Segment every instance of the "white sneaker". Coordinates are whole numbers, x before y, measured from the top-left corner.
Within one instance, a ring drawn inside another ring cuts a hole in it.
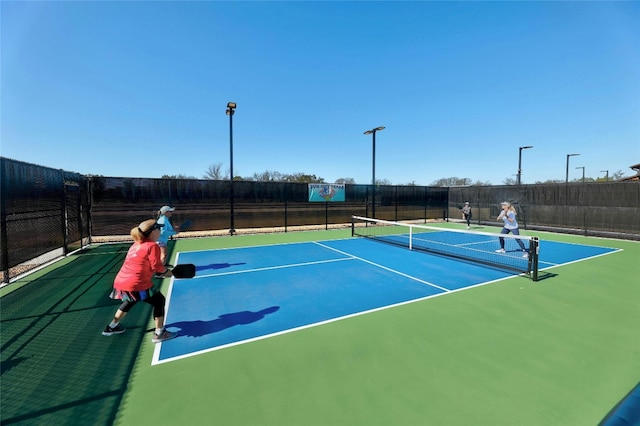
[[[526,252],[523,252],[523,256],[521,257],[525,258],[528,258],[529,256],[528,252],[524,251]]]
[[[499,249],[494,251],[497,253],[505,253],[505,250],[503,249]]]
[[[178,336],[178,332],[172,332],[165,330],[164,329],[160,336],[154,333],[154,338],[153,336],[152,341],[153,343],[157,343],[169,340],[174,338]]]

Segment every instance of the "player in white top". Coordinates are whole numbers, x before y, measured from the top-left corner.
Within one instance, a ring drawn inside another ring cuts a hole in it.
[[[515,235],[519,235],[519,229],[516,217],[517,214],[515,208],[507,201],[501,203],[502,212],[500,214],[497,218],[498,221],[504,221],[504,226],[500,234],[507,234],[511,232]],[[523,257],[528,257],[528,252],[520,238],[515,240],[517,242],[523,252]],[[499,253],[505,253],[505,239],[502,237],[499,238],[501,248],[495,251]]]

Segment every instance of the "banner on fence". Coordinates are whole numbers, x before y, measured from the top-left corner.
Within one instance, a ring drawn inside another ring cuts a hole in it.
[[[309,202],[345,202],[345,184],[308,184]]]

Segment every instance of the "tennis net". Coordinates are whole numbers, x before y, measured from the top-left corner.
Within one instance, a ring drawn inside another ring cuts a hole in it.
[[[535,282],[538,278],[539,239],[534,237],[460,230],[436,227],[419,224],[411,224],[356,216],[352,216],[352,236],[359,236],[407,248],[413,250],[423,251],[454,258],[465,261],[469,261],[491,267],[529,275]],[[504,251],[501,251],[500,239],[504,239]]]

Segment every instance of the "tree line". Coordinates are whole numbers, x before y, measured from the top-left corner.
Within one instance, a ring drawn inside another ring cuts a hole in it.
[[[278,182],[307,183],[328,183],[321,177],[314,174],[298,173],[287,174],[275,171],[264,170],[266,171],[254,174],[248,177],[234,176],[233,181]],[[427,186],[441,187],[464,186],[491,186],[491,182],[478,180],[474,181],[470,178],[448,177],[436,180]],[[229,170],[223,171],[221,162],[209,166],[202,177],[202,179],[218,180],[225,180],[229,178]],[[583,182],[598,182],[617,181],[624,177],[624,173],[620,169],[607,178],[606,176],[597,178],[585,177]],[[195,177],[182,175],[163,175],[162,179],[199,179]],[[355,179],[347,177],[337,179],[331,183],[346,184],[356,184]],[[505,185],[517,185],[516,179],[512,177],[506,177],[501,184]],[[394,185],[387,179],[376,179],[376,185]],[[548,180],[544,181],[536,181],[535,184],[559,183],[564,183],[564,180]],[[418,186],[414,181],[404,184],[404,186]],[[570,181],[573,182],[582,182],[583,178],[577,178]]]

